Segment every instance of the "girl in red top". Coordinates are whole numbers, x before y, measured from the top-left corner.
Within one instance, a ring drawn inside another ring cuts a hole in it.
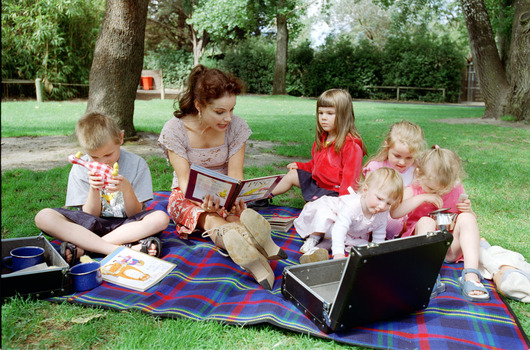
[[[362,159],[366,153],[366,149],[356,128],[351,96],[347,91],[339,89],[332,89],[324,92],[317,100],[317,126],[315,140],[312,150],[312,160],[306,163],[294,162],[287,165],[289,171],[273,191],[272,195],[282,194],[294,186],[301,188],[302,194],[306,201],[312,201],[324,195],[336,196],[348,194],[348,186],[357,190],[362,168]]]

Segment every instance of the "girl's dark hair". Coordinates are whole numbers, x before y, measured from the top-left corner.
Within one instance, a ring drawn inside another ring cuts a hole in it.
[[[244,84],[239,78],[215,68],[208,68],[203,65],[197,65],[191,72],[188,78],[187,88],[180,97],[178,108],[175,106],[174,116],[180,118],[189,114],[197,114],[198,112],[195,106],[195,101],[202,105],[207,105],[210,101],[221,97],[226,94],[233,95],[238,95],[244,90]]]

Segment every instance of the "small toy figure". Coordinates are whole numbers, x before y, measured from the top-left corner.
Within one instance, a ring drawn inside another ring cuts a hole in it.
[[[68,161],[73,164],[77,164],[83,166],[89,170],[92,171],[102,178],[105,187],[109,184],[108,180],[112,179],[113,176],[117,176],[119,171],[119,167],[117,162],[115,162],[113,168],[105,164],[93,161],[86,161],[81,158],[81,152],[79,152],[74,155],[70,155],[68,158]]]

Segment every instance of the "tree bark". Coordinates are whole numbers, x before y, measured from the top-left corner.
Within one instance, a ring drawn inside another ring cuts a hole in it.
[[[511,94],[509,102],[509,114],[513,116],[519,121],[530,121],[530,69],[529,65],[530,49],[530,0],[516,0],[514,18],[512,28],[512,41],[510,53],[510,65],[512,69],[511,80]]]
[[[494,39],[494,35],[486,8],[483,0],[461,0],[464,15],[474,63],[476,68],[479,84],[485,103],[485,112],[482,118],[491,118],[498,119],[502,116],[508,113],[508,102],[510,91],[510,85],[507,79],[505,70],[501,62]]]
[[[289,38],[287,24],[287,17],[279,12],[276,17],[277,34],[276,43],[276,49],[274,70],[273,79],[273,88],[272,95],[282,95],[286,94],[286,78],[287,66],[288,44]]]
[[[89,97],[87,107],[87,112],[98,112],[113,118],[124,131],[127,138],[135,135],[135,130],[133,122],[134,108],[134,103],[143,65],[145,28],[149,0],[107,0],[105,12],[100,33],[97,40],[89,80]]]

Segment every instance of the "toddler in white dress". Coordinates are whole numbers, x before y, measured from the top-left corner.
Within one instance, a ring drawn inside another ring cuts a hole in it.
[[[300,249],[303,254],[299,262],[304,263],[330,259],[327,249],[316,247],[323,238],[331,239],[331,247],[333,258],[344,258],[346,251],[353,246],[367,245],[370,241],[377,243],[384,241],[386,236],[386,227],[389,209],[393,206],[401,204],[403,193],[403,181],[401,176],[395,169],[384,167],[370,173],[357,193],[336,197],[324,196],[312,202],[306,204],[298,218],[294,220],[294,225],[299,235],[306,240]],[[324,247],[330,244],[319,244]]]

